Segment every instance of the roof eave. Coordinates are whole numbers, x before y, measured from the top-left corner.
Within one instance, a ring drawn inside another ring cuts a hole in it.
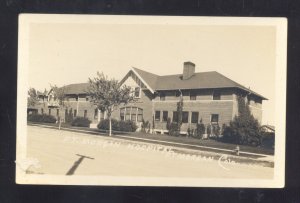
[[[154,94],[154,92],[155,92],[147,82],[139,75],[137,71],[136,72],[132,66],[130,70],[120,82],[121,85],[124,83],[126,78],[130,72],[131,71],[136,75],[137,75],[140,80],[145,84],[152,94]]]

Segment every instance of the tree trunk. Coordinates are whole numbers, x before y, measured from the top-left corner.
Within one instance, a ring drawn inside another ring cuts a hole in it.
[[[109,136],[112,136],[112,128],[111,121],[111,117],[109,117]]]

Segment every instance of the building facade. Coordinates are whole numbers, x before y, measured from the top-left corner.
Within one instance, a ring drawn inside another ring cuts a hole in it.
[[[113,112],[112,117],[118,119],[135,121],[139,126],[143,120],[150,122],[155,131],[166,131],[166,126],[168,118],[172,121],[176,121],[178,117],[177,112],[177,103],[183,98],[182,126],[181,131],[186,132],[188,128],[193,129],[200,120],[205,124],[228,124],[238,113],[238,108],[237,97],[242,96],[250,107],[251,113],[260,123],[262,119],[262,101],[267,99],[266,98],[239,84],[219,73],[214,71],[210,72],[203,72],[195,73],[195,65],[191,62],[185,62],[183,66],[183,70],[182,74],[161,76],[136,68],[131,69],[119,83],[131,87],[136,100],[126,105],[121,105]],[[38,107],[38,113],[45,113],[57,116],[63,117],[68,113],[73,113],[74,117],[79,116],[89,118],[92,122],[91,126],[95,127],[100,120],[106,118],[105,112],[101,112],[91,103],[86,91],[88,87],[88,83],[68,85],[64,87],[66,98],[63,106],[57,107],[51,91],[46,95],[39,95],[41,101]]]

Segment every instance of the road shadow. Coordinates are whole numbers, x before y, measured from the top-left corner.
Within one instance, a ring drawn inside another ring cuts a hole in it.
[[[83,160],[83,159],[88,158],[86,159],[91,159],[93,160],[94,158],[78,154],[75,155],[79,156],[79,159],[76,161],[75,161],[73,165],[66,174],[67,175],[73,175],[76,170]]]

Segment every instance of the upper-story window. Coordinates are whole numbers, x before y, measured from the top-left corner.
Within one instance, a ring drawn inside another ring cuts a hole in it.
[[[221,95],[219,91],[214,91],[213,94],[213,100],[220,100],[221,99]]]
[[[140,96],[141,88],[139,87],[135,87],[134,92],[134,97],[136,98],[140,98]]]
[[[86,101],[89,101],[89,99],[90,98],[86,97]]]
[[[190,100],[196,100],[196,96],[197,96],[196,92],[192,91],[190,93]]]
[[[161,92],[160,95],[160,101],[165,101],[165,93]]]

